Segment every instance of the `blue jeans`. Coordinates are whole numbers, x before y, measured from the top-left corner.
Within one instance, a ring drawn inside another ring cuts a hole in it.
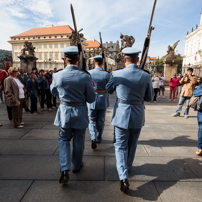
[[[178,104],[176,113],[179,114],[180,114],[181,111],[183,106],[184,102],[186,102],[186,109],[185,110],[184,115],[188,115],[189,113],[189,107],[190,109],[189,105],[190,97],[186,97],[180,96],[179,103]]]
[[[70,142],[73,136],[73,147],[72,158],[73,170],[78,170],[80,167],[82,163],[84,147],[85,139],[85,130],[87,129],[80,129],[64,128],[60,128],[59,137],[59,154],[60,168],[61,172],[66,170],[70,170],[71,168],[71,159]]]
[[[199,110],[197,114],[198,126],[198,148],[201,149],[202,149],[202,112],[199,112]]]
[[[88,108],[89,125],[89,131],[91,136],[91,140],[101,140],[104,127],[105,117],[106,113],[106,109],[90,109]]]
[[[128,171],[132,166],[135,155],[136,150],[137,146],[138,139],[141,131],[141,129],[123,129],[115,126],[115,141],[114,145],[115,147],[116,163],[117,169],[119,176],[119,180],[128,179]]]

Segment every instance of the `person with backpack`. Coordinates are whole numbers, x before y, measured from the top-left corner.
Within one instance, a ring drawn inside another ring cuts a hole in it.
[[[197,109],[198,113],[197,111],[198,128],[198,150],[196,152],[197,155],[201,156],[202,154],[202,83],[198,88],[194,90],[193,95],[193,96],[198,97],[199,97],[199,101],[197,105]]]

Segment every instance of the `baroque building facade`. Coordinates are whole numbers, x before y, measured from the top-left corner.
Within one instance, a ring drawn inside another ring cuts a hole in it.
[[[56,68],[60,69],[64,68],[64,61],[63,59],[64,55],[61,51],[64,47],[70,46],[70,40],[69,38],[72,33],[73,29],[68,25],[56,26],[50,25],[52,26],[48,26],[40,28],[34,28],[20,34],[13,36],[11,36],[11,40],[9,41],[8,41],[12,46],[13,66],[18,67],[20,67],[20,61],[18,57],[19,56],[21,55],[21,51],[23,47],[25,41],[27,41],[32,42],[32,43],[35,48],[35,56],[38,58],[36,62],[36,67],[39,69],[50,70]],[[85,49],[86,45],[86,40],[84,37],[82,43]]]
[[[202,11],[201,14],[200,25],[196,25],[196,29],[192,28],[191,33],[187,32],[187,35],[185,39],[186,40],[185,45],[185,49],[183,61],[182,73],[185,73],[187,69],[187,68],[192,67],[194,70],[194,74],[198,76],[202,76]]]

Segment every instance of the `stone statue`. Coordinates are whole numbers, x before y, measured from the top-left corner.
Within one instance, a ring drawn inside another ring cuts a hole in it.
[[[24,47],[21,51],[21,55],[26,56],[24,55],[34,56],[35,50],[34,51],[35,47],[33,47],[32,42],[25,41],[24,43]],[[28,51],[28,54],[26,54],[26,51]]]
[[[79,34],[74,31],[71,32],[73,33],[69,36],[70,42],[70,46],[77,46],[77,43],[78,38],[77,34]],[[82,33],[79,33],[80,38],[82,39],[84,36]],[[81,41],[82,43],[82,40]]]
[[[121,42],[121,50],[119,51],[122,51],[122,49],[128,47],[132,47],[133,43],[134,45],[135,40],[133,36],[123,35],[121,32],[120,34],[120,38],[122,39]]]
[[[175,53],[174,51],[178,44],[180,40],[179,40],[172,46],[169,45],[168,47],[167,54],[165,59],[167,60],[171,60],[175,59],[175,55],[174,57]]]

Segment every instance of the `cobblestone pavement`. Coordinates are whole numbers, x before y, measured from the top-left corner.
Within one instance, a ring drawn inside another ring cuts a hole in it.
[[[110,122],[111,120],[115,95],[110,96],[110,108],[107,110],[106,121],[102,142],[95,151],[92,150],[88,131],[87,129],[86,136],[84,158],[84,165],[79,173],[74,174],[70,171],[70,180],[67,185],[61,186],[58,182],[60,175],[59,171],[58,148],[58,128],[53,125],[56,109],[51,112],[45,111],[36,116],[34,116],[26,112],[23,115],[23,120],[26,124],[24,129],[14,129],[12,122],[8,121],[5,105],[0,103],[0,121],[3,125],[0,129],[0,202],[17,202],[21,201],[26,202],[53,202],[58,201],[63,202],[86,201],[90,201],[94,202],[99,201],[136,201],[195,202],[202,200],[202,158],[194,154],[197,149],[197,125],[196,112],[190,109],[190,118],[186,119],[182,116],[177,118],[170,117],[176,110],[177,102],[168,102],[168,91],[166,91],[166,99],[160,98],[157,103],[146,103],[146,123],[142,130],[138,144],[136,156],[133,167],[130,174],[130,189],[127,194],[121,193],[119,186],[119,181],[115,165],[115,161],[114,148],[112,143],[113,135],[113,127]]]

